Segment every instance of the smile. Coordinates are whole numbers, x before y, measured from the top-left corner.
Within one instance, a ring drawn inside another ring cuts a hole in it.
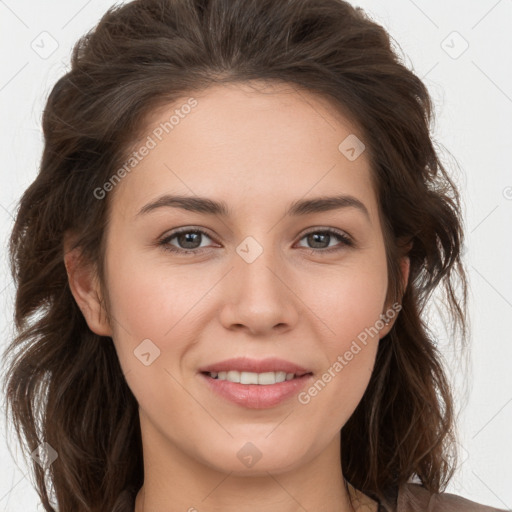
[[[221,380],[226,380],[230,382],[236,383],[258,385],[270,385],[294,379],[297,376],[293,373],[286,373],[285,371],[269,372],[260,373],[231,370],[230,371],[212,372],[207,372],[211,378]]]

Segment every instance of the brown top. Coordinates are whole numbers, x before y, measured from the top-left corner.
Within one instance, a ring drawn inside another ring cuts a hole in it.
[[[448,493],[430,494],[427,490],[420,485],[415,483],[406,483],[401,486],[397,495],[396,509],[392,512],[508,512],[504,509],[500,509],[479,504],[464,498],[460,496]],[[134,512],[136,492],[138,491],[133,489],[127,489],[121,493],[112,512]]]
[[[505,510],[487,506],[471,501],[460,496],[448,493],[431,494],[424,488],[418,484],[408,483],[401,486],[398,496],[396,512],[506,512]]]

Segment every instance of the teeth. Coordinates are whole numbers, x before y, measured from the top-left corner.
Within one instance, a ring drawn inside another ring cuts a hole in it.
[[[259,382],[259,374],[250,372],[240,372],[239,375],[239,382],[242,384],[258,384]],[[232,372],[235,373],[239,373],[237,372]]]
[[[211,372],[210,376],[219,380],[225,380],[236,383],[247,384],[269,385],[283,382],[286,380],[292,380],[296,375],[292,373],[287,373],[283,371],[258,373],[250,372],[228,371],[223,371],[219,372]]]
[[[228,371],[226,374],[226,375],[225,379],[231,381],[231,382],[240,383],[241,377],[240,372],[236,371]]]

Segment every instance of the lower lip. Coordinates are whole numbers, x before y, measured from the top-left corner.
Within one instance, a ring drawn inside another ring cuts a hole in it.
[[[216,393],[228,400],[238,405],[253,409],[263,409],[276,406],[298,393],[312,378],[312,374],[307,374],[300,377],[279,383],[267,385],[260,385],[235,383],[225,380],[214,379],[207,374],[201,373],[200,375],[206,382],[209,387]]]

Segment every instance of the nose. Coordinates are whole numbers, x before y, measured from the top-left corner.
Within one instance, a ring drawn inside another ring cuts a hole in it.
[[[259,336],[271,335],[277,331],[281,333],[293,328],[298,321],[301,303],[294,289],[290,272],[284,261],[276,256],[273,250],[260,248],[251,240],[247,245],[241,244],[233,258],[233,268],[226,277],[223,292],[224,299],[220,317],[221,322],[226,329],[245,330],[252,335]]]

